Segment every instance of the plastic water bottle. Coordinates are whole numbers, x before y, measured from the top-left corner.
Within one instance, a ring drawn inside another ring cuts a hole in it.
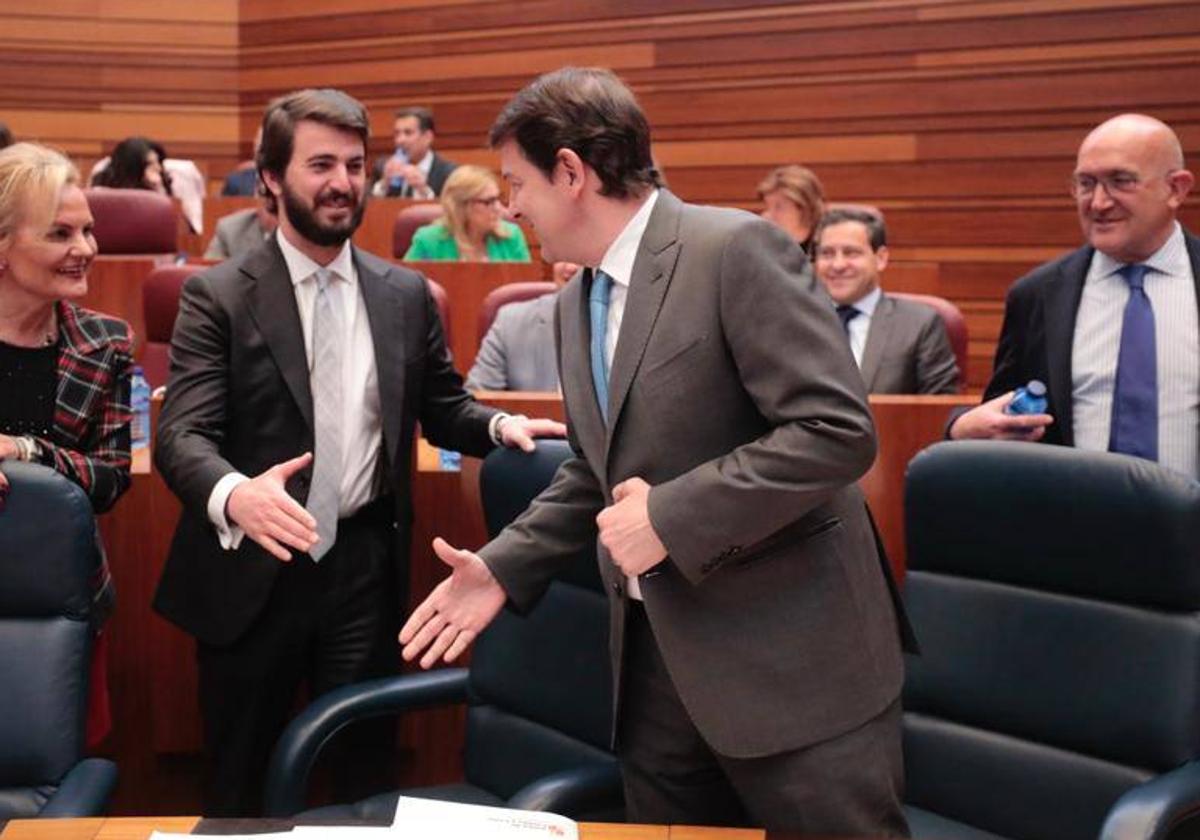
[[[150,416],[151,388],[144,376],[144,372],[141,366],[135,366],[132,371],[131,384],[131,406],[133,415],[131,425],[131,448],[135,450],[148,447],[150,442]]]
[[[404,177],[397,175],[392,175],[389,180],[389,193],[398,193],[404,188]],[[394,153],[393,158],[403,164],[407,164],[409,161],[406,153],[403,148],[396,148]]]
[[[1044,414],[1048,406],[1045,383],[1035,379],[1029,381],[1027,385],[1017,390],[1013,399],[1005,409],[1005,414],[1016,415]]]
[[[439,449],[439,470],[443,472],[457,472],[461,471],[462,459],[461,453],[456,451],[444,449]]]

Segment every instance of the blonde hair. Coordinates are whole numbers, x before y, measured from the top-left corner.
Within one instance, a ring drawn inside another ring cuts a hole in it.
[[[768,194],[778,191],[799,208],[805,217],[806,224],[814,227],[824,212],[824,192],[820,180],[810,169],[801,165],[793,164],[779,167],[769,173],[757,187],[758,198],[763,199]]]
[[[64,154],[37,143],[20,142],[0,150],[0,244],[6,243],[21,224],[47,222],[54,216],[59,196],[65,187],[71,185],[78,186],[81,182],[78,169]]]
[[[443,186],[440,199],[444,215],[439,220],[457,242],[467,242],[467,220],[468,206],[471,200],[478,198],[491,186],[500,186],[496,177],[488,168],[472,165],[459,165],[448,177]],[[502,239],[510,237],[510,232],[501,219],[490,234]]]

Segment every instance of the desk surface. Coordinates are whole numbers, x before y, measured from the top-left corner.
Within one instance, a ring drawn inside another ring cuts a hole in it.
[[[145,840],[153,830],[181,833],[189,832],[202,821],[197,817],[127,817],[48,820],[14,820],[6,824],[0,840]],[[756,829],[725,829],[700,827],[581,823],[581,840],[790,840],[802,840],[792,835],[768,834]],[[209,822],[215,832],[225,823],[232,831],[252,831],[248,821],[226,821]],[[263,821],[263,830],[281,828],[280,823]],[[803,840],[824,840],[810,835]]]

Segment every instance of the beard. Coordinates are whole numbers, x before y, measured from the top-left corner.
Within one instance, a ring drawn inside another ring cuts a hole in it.
[[[339,246],[352,236],[361,223],[365,209],[368,194],[365,190],[356,205],[354,193],[328,190],[317,196],[311,209],[284,181],[282,186],[283,209],[292,226],[300,235],[317,246],[328,247]],[[345,197],[354,207],[353,211],[344,222],[337,224],[323,224],[316,215],[315,208],[324,203],[331,202]]]

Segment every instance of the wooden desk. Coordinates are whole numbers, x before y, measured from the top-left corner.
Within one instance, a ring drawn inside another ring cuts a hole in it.
[[[0,840],[146,840],[154,830],[176,833],[189,833],[201,823],[200,817],[110,817],[106,818],[27,820],[11,820],[0,835]],[[811,836],[802,837],[752,829],[729,829],[688,826],[669,826],[599,823],[580,823],[580,840],[833,840]],[[262,830],[279,829],[280,821],[262,821]],[[238,826],[237,831],[254,831],[253,827]],[[213,830],[222,822],[230,824],[235,821],[213,821]],[[238,821],[253,826],[252,821]]]

